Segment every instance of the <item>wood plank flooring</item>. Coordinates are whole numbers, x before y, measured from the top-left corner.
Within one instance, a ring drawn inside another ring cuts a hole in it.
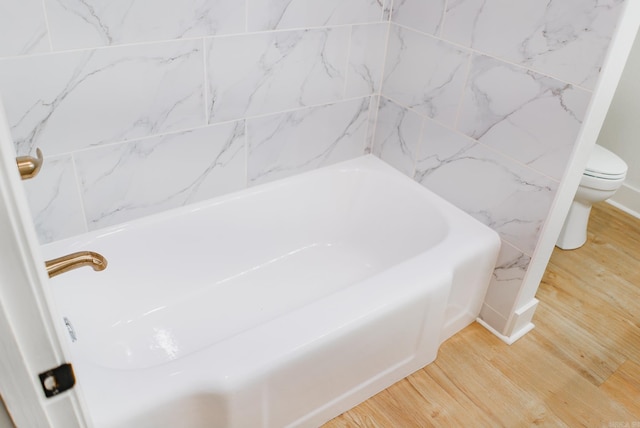
[[[537,295],[540,302],[534,318],[536,329],[510,347],[477,324],[473,324],[443,344],[435,362],[324,425],[324,428],[467,427],[527,427],[531,426],[574,427],[640,428],[640,221],[603,202],[593,207],[587,244],[578,250],[569,251],[555,250]]]

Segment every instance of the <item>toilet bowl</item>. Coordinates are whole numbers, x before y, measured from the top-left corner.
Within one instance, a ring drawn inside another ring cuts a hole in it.
[[[612,152],[599,145],[595,145],[584,172],[579,186],[556,244],[560,249],[567,250],[579,248],[587,241],[587,226],[590,213],[593,204],[607,199],[614,195],[626,178],[627,166],[625,162]]]

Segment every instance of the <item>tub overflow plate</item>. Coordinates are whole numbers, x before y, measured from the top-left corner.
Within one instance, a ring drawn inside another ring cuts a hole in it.
[[[57,395],[72,388],[75,384],[75,377],[71,363],[65,363],[58,367],[39,374],[39,377],[46,397],[49,398]]]

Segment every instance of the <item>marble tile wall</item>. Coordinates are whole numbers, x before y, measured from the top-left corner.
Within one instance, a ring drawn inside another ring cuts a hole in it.
[[[40,240],[44,243],[184,205],[363,154],[370,144],[381,85],[389,20],[389,6],[380,0],[126,0],[109,2],[97,0],[0,0],[0,93],[6,109],[18,155],[32,154],[37,146],[45,153],[45,164],[39,177],[24,183]]]
[[[552,0],[544,2],[529,0],[514,2],[503,0],[394,0],[388,50],[373,146],[374,153],[406,174],[447,199],[499,233],[504,244],[481,315],[496,331],[505,332],[518,295],[560,182],[563,177],[621,10],[624,0]]]

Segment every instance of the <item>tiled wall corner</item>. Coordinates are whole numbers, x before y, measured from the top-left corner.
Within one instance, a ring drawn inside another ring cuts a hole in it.
[[[363,0],[332,1],[296,0],[284,4],[270,0],[177,0],[108,2],[69,0],[0,0],[4,13],[0,21],[0,89],[18,154],[32,153],[38,146],[46,154],[42,174],[25,184],[42,243],[144,216],[363,154],[369,149],[377,110],[369,108],[380,96],[390,12],[387,2]],[[58,177],[56,183],[44,182],[43,177]],[[276,139],[272,138],[274,123],[279,128]]]
[[[620,13],[623,0],[607,0],[595,7],[588,1],[552,0],[544,4],[531,0],[511,4],[500,0],[460,0],[453,2],[426,0],[395,0],[391,14],[392,22],[373,152],[498,232],[503,240],[502,252],[480,316],[500,332],[505,328],[560,182],[563,177]]]
[[[251,185],[258,184],[359,156],[364,154],[369,112],[369,99],[365,98],[262,117],[248,120],[248,180]],[[327,123],[333,124],[328,128]]]
[[[417,152],[424,121],[423,117],[413,111],[400,106],[387,98],[381,97],[379,107],[373,144],[373,153],[408,176],[413,177],[415,167]]]
[[[468,70],[469,53],[451,44],[400,26],[393,25],[390,32],[382,95],[423,115],[451,125],[455,123],[457,111]]]
[[[380,93],[382,83],[384,63],[389,27],[389,23],[374,23],[376,24],[354,25],[352,28],[349,60],[347,73],[345,98],[360,97]]]
[[[462,133],[387,100],[383,96],[377,123],[375,153],[428,188],[456,205],[498,232],[502,239],[531,255],[535,247],[557,189],[558,182],[514,160]]]

